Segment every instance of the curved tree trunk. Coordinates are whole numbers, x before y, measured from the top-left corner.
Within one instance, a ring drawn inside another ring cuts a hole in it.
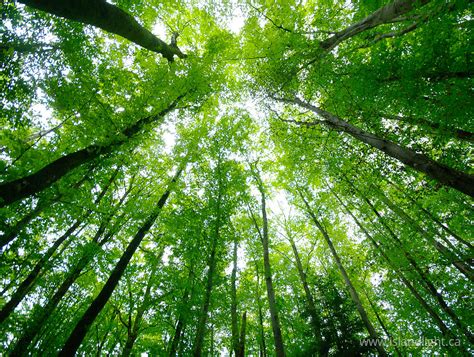
[[[132,16],[116,6],[103,0],[19,0],[21,3],[40,10],[75,21],[94,26],[100,28],[105,31],[116,34],[129,40],[146,49],[162,54],[168,61],[173,62],[174,55],[184,59],[185,55],[177,48],[174,38],[170,45],[167,44],[138,23]]]

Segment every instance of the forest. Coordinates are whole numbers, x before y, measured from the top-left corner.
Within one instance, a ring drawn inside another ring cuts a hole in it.
[[[0,355],[12,356],[471,356],[474,352],[473,282],[474,278],[474,161],[474,6],[471,0],[9,0],[1,2],[0,83]]]

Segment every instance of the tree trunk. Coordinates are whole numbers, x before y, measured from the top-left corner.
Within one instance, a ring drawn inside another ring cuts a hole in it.
[[[245,355],[245,349],[246,329],[246,313],[245,311],[242,315],[241,327],[240,336],[238,347],[236,353],[236,357],[244,357]]]
[[[474,274],[469,266],[445,246],[441,243],[437,241],[434,237],[419,226],[417,222],[406,213],[403,209],[399,207],[394,203],[380,190],[376,189],[377,192],[381,200],[395,213],[409,225],[412,227],[426,240],[443,256],[447,258],[449,262],[455,266],[458,270],[470,280],[474,282]]]
[[[364,131],[353,125],[328,112],[303,101],[298,98],[291,100],[278,98],[282,102],[296,104],[315,113],[325,119],[323,121],[315,122],[294,122],[300,125],[313,126],[321,123],[342,132],[345,132],[357,139],[371,146],[400,161],[416,170],[424,173],[431,178],[468,195],[474,198],[474,176],[448,167],[432,160],[423,154],[419,154],[412,150],[401,146],[388,140],[380,138],[374,135]]]
[[[317,228],[319,229],[323,236],[329,248],[339,270],[341,274],[350,293],[352,299],[356,305],[358,311],[368,331],[370,336],[373,341],[379,341],[378,335],[375,329],[369,319],[365,309],[363,306],[359,296],[349,277],[331,240],[328,234],[325,229],[316,217],[305,198],[301,192],[299,192],[300,196],[305,204],[307,211]],[[381,344],[377,343],[375,346],[380,356],[388,356],[384,348]]]
[[[231,316],[232,348],[236,356],[238,355],[239,341],[238,331],[237,312],[237,300],[236,285],[237,263],[237,254],[238,244],[236,238],[234,234],[233,253],[233,267],[231,275]]]
[[[23,198],[31,196],[45,189],[77,167],[93,160],[99,157],[112,152],[117,147],[124,143],[141,131],[144,126],[157,121],[176,107],[177,103],[183,96],[179,96],[176,100],[172,102],[169,106],[158,114],[146,117],[139,120],[134,124],[124,129],[119,133],[113,135],[113,140],[107,144],[94,144],[85,148],[61,157],[50,163],[34,173],[18,179],[0,184],[0,207],[6,206]]]
[[[193,349],[193,356],[201,356],[204,339],[210,304],[211,299],[211,295],[214,282],[213,279],[215,271],[216,265],[216,253],[218,237],[216,234],[213,238],[210,256],[208,266],[206,289],[203,303],[200,317],[198,323]]]
[[[264,274],[271,318],[271,324],[274,337],[275,353],[277,357],[284,357],[285,355],[284,344],[281,329],[277,304],[276,303],[275,293],[273,285],[269,250],[268,221],[266,210],[266,199],[265,190],[262,182],[257,172],[254,172],[254,176],[257,182],[257,185],[261,195],[261,209],[263,225],[263,230],[261,231],[256,222],[255,224],[261,238],[263,248],[264,268]]]
[[[138,306],[137,310],[132,326],[130,326],[128,330],[127,339],[122,355],[124,357],[130,356],[134,345],[140,333],[140,330],[143,317],[145,313],[148,309],[150,305],[151,290],[155,282],[154,281],[158,267],[165,249],[161,249],[158,255],[154,259],[151,269],[150,275],[148,279],[145,291],[142,302],[140,306]]]
[[[424,5],[431,0],[396,0],[379,9],[360,21],[338,32],[320,43],[320,47],[326,51],[329,51],[333,49],[342,42],[362,32],[380,25],[390,22],[398,17],[407,13],[414,9],[415,5]]]
[[[333,190],[331,190],[333,194],[339,202],[353,219],[356,224],[388,264],[390,268],[396,272],[403,283],[427,312],[433,319],[443,335],[450,338],[456,338],[455,334],[451,331],[439,316],[436,312],[426,301],[419,293],[407,278],[406,279],[401,270],[397,267],[383,250],[381,246],[365,228],[362,224],[349,209],[345,203],[341,200]]]
[[[308,311],[311,319],[315,341],[317,346],[320,347],[321,345],[322,339],[320,323],[320,320],[318,316],[313,296],[309,288],[306,277],[297,248],[293,239],[292,235],[288,231],[288,236],[295,258],[297,268],[298,272],[305,294],[307,306]]]
[[[108,301],[124,272],[134,253],[149,230],[152,226],[159,215],[169,196],[184,167],[180,167],[168,187],[159,200],[156,207],[148,217],[136,234],[117,263],[99,294],[94,300],[78,322],[58,355],[62,356],[70,356],[74,355],[82,342],[90,327]]]
[[[19,2],[34,8],[62,17],[100,28],[107,32],[116,34],[129,40],[144,48],[163,55],[169,62],[173,62],[174,54],[180,58],[186,57],[178,48],[175,43],[175,37],[170,45],[155,36],[148,30],[142,26],[130,15],[116,6],[103,0],[19,0]]]
[[[28,275],[22,282],[10,299],[2,308],[0,312],[0,324],[4,322],[30,291],[34,286],[37,279],[44,270],[49,260],[64,241],[71,236],[76,229],[83,223],[83,219],[79,219],[61,236],[57,239],[51,247],[47,250]]]
[[[423,118],[416,118],[396,115],[392,115],[385,113],[379,113],[379,117],[380,116],[387,119],[394,120],[405,123],[411,125],[418,125],[429,130],[433,130],[433,131],[442,135],[447,136],[458,139],[467,141],[472,142],[474,141],[474,134],[468,131],[456,128],[442,126],[438,123],[433,122]]]
[[[457,315],[446,302],[441,294],[418,264],[409,251],[406,250],[402,242],[387,224],[384,219],[368,198],[362,195],[362,197],[377,217],[381,224],[389,234],[392,239],[410,264],[418,274],[427,291],[435,298],[443,311],[449,316],[465,335],[471,343],[474,343],[474,337],[459,319]],[[350,182],[349,182],[354,189],[361,194],[359,190]]]
[[[400,192],[406,196],[412,203],[422,211],[434,222],[442,229],[448,234],[454,238],[460,243],[464,244],[468,248],[471,250],[474,249],[473,245],[462,237],[457,234],[451,230],[448,226],[443,223],[429,211],[416,201],[413,197],[406,193],[400,186],[389,180],[387,180],[389,184],[396,188]]]
[[[255,264],[257,279],[256,297],[258,310],[259,332],[260,337],[259,342],[259,347],[260,357],[266,357],[267,355],[266,348],[265,335],[263,323],[263,319],[262,306],[260,296],[260,276],[258,266],[255,261]]]

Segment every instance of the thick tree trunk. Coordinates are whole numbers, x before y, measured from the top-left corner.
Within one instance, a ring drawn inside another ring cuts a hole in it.
[[[338,32],[320,43],[320,47],[326,51],[329,51],[333,49],[342,42],[362,32],[380,25],[390,22],[398,17],[407,13],[414,9],[415,5],[424,5],[431,0],[396,0],[379,9],[360,21]]]
[[[118,7],[103,0],[19,0],[19,2],[34,8],[62,17],[100,28],[105,31],[116,34],[129,40],[146,49],[162,54],[168,61],[173,62],[174,55],[184,59],[185,56],[174,43],[176,39],[169,45],[154,35],[148,30],[142,26],[130,15]]]
[[[285,355],[283,337],[281,331],[278,308],[276,302],[275,292],[273,286],[271,266],[269,252],[268,220],[266,210],[266,196],[262,181],[256,172],[253,173],[257,182],[257,185],[261,195],[261,209],[263,225],[261,233],[259,228],[255,221],[255,224],[261,238],[263,248],[264,268],[264,274],[267,291],[267,296],[269,305],[271,320],[271,324],[274,337],[275,353],[276,357],[284,357]]]
[[[236,285],[237,263],[237,251],[238,245],[236,237],[234,235],[233,252],[233,267],[231,275],[231,322],[232,344],[232,348],[236,356],[238,355],[239,339],[238,333],[237,310],[237,298]]]
[[[317,346],[321,346],[322,337],[321,333],[320,320],[318,316],[313,296],[309,288],[306,277],[296,245],[290,233],[289,232],[288,236],[295,258],[297,268],[301,283],[302,283],[305,294],[306,299],[307,307],[311,320],[315,341]]]
[[[159,215],[169,196],[172,190],[174,185],[183,171],[184,167],[180,167],[172,180],[170,184],[159,200],[156,207],[148,217],[136,234],[117,263],[99,294],[90,305],[76,325],[59,354],[61,356],[70,356],[74,355],[82,342],[90,327],[100,313],[112,294],[119,282],[134,253],[153,224]]]
[[[378,334],[369,319],[366,311],[362,304],[359,296],[349,277],[329,236],[325,229],[316,217],[302,193],[300,191],[300,195],[305,205],[308,213],[316,226],[322,234],[330,250],[332,255],[348,289],[352,299],[355,304],[360,316],[366,327],[372,340],[377,342],[379,339]],[[384,348],[381,344],[376,344],[376,348],[380,356],[388,356]]]
[[[242,315],[240,337],[237,350],[236,353],[236,357],[244,357],[245,355],[245,349],[246,329],[246,313],[245,311]]]
[[[450,338],[456,338],[455,334],[450,330],[437,313],[426,301],[415,288],[409,280],[404,276],[402,271],[396,266],[384,251],[381,246],[365,228],[359,220],[355,216],[350,210],[344,202],[340,199],[333,189],[332,191],[333,194],[339,202],[353,219],[356,224],[357,225],[387,263],[391,269],[395,271],[403,283],[413,295],[420,304],[427,312],[432,318],[440,330],[443,335]]]
[[[109,153],[113,151],[119,146],[127,141],[141,131],[146,124],[154,123],[162,118],[176,107],[177,103],[183,96],[179,96],[176,100],[172,102],[169,106],[158,114],[146,117],[139,120],[134,124],[113,136],[114,138],[110,143],[101,145],[95,144],[61,157],[50,163],[34,173],[18,179],[0,184],[0,207],[6,206],[14,202],[42,191],[77,167]]]
[[[296,104],[315,113],[325,119],[320,122],[296,123],[300,125],[313,126],[321,123],[326,125],[339,131],[345,132],[357,139],[373,147],[398,160],[418,171],[425,173],[429,177],[468,195],[474,198],[474,176],[448,167],[428,158],[426,155],[417,153],[410,149],[401,146],[388,140],[380,138],[374,135],[364,131],[355,126],[328,112],[303,101],[298,98],[290,100],[280,98],[279,101]]]

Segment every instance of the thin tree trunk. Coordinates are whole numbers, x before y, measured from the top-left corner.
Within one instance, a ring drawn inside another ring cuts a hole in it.
[[[257,172],[254,172],[254,176],[261,195],[261,209],[263,225],[263,228],[261,232],[256,221],[254,221],[262,243],[263,248],[264,268],[264,273],[271,319],[271,323],[274,337],[275,353],[277,357],[284,357],[285,355],[284,344],[281,329],[278,310],[276,302],[275,293],[273,285],[270,259],[269,254],[268,220],[266,210],[266,201],[265,190],[262,182]]]
[[[415,5],[424,5],[431,0],[396,0],[379,9],[360,21],[338,32],[324,41],[320,42],[320,47],[326,51],[330,51],[342,42],[362,32],[380,25],[390,22],[398,17],[407,13],[414,9]]]
[[[317,346],[321,346],[322,339],[320,321],[318,317],[316,308],[313,296],[309,288],[306,277],[297,248],[292,235],[288,231],[288,237],[295,257],[296,265],[300,279],[301,283],[302,283],[306,298],[307,308],[310,315],[315,339]]]
[[[363,200],[365,201],[377,217],[382,225],[410,264],[419,275],[422,282],[427,290],[438,302],[441,308],[454,322],[461,330],[472,344],[474,341],[474,337],[459,319],[457,315],[446,302],[440,292],[436,288],[426,274],[420,267],[409,251],[406,250],[402,242],[395,234],[385,221],[378,211],[368,198],[362,195]],[[350,182],[348,183],[360,194],[362,193]]]
[[[257,279],[256,297],[258,310],[259,332],[260,337],[259,342],[259,347],[260,357],[266,357],[267,355],[266,348],[265,335],[263,323],[263,320],[262,305],[260,297],[260,276],[258,266],[256,262],[255,263],[255,264]]]
[[[237,298],[236,285],[237,263],[237,252],[238,244],[236,238],[234,234],[233,253],[233,267],[231,275],[231,322],[232,344],[232,348],[236,356],[238,355],[239,341],[238,331],[237,312]]]
[[[204,340],[206,329],[206,325],[208,317],[212,291],[214,282],[213,278],[214,276],[216,265],[216,253],[218,237],[216,234],[213,238],[210,256],[208,265],[207,280],[205,294],[200,317],[198,323],[196,334],[193,347],[193,356],[201,356]]]
[[[240,336],[239,342],[236,354],[236,357],[244,357],[245,355],[245,349],[246,329],[246,313],[245,311],[242,315],[241,327]]]
[[[474,249],[474,246],[463,238],[451,230],[447,225],[443,223],[429,211],[426,209],[419,203],[413,197],[402,190],[400,186],[389,180],[387,180],[390,185],[394,186],[397,190],[403,194],[416,206],[422,211],[434,222],[442,229],[448,234],[464,245],[471,250]]]
[[[64,241],[71,236],[78,227],[83,223],[83,219],[79,219],[61,236],[57,239],[51,247],[47,250],[28,275],[22,282],[9,300],[2,308],[0,312],[0,324],[4,322],[30,291],[34,286],[37,280],[37,279],[44,270],[49,260]]]
[[[183,305],[179,310],[178,321],[175,328],[175,332],[172,341],[169,352],[169,357],[175,357],[176,355],[181,338],[185,325],[185,319],[186,313],[182,310],[189,305],[188,304],[190,297],[189,286],[193,285],[194,274],[193,267],[193,262],[189,270],[188,281],[188,285],[185,289],[183,295],[182,302],[183,300]],[[191,296],[193,292],[191,288]]]
[[[119,282],[134,253],[158,217],[170,194],[174,185],[183,171],[184,167],[180,167],[168,187],[159,200],[156,207],[148,217],[136,234],[117,263],[99,294],[94,300],[78,322],[58,355],[63,356],[70,356],[74,355],[82,342],[90,327],[100,313],[112,294]]]
[[[315,113],[325,120],[313,122],[304,122],[290,121],[299,125],[312,126],[323,124],[342,132],[345,132],[357,139],[373,147],[398,160],[416,170],[424,173],[431,178],[443,184],[451,187],[474,198],[474,176],[448,167],[437,162],[422,154],[417,153],[412,150],[401,146],[388,140],[380,138],[363,130],[320,108],[316,107],[297,98],[293,100],[278,98],[274,98],[282,102],[296,104]]]
[[[366,311],[362,304],[359,296],[349,277],[331,240],[328,234],[325,229],[316,217],[305,198],[301,192],[299,192],[300,196],[304,203],[306,207],[308,213],[316,226],[322,234],[329,248],[339,270],[342,276],[349,291],[353,301],[356,305],[358,311],[373,341],[379,341],[378,335],[375,329],[369,319]],[[375,346],[380,356],[388,356],[384,348],[381,344],[377,343]]]
[[[147,124],[153,123],[162,118],[176,107],[177,103],[183,96],[182,94],[165,109],[158,114],[146,117],[139,120],[134,124],[122,130],[121,132],[114,135],[114,139],[109,144],[94,144],[85,148],[61,157],[55,160],[34,173],[18,179],[0,184],[0,207],[6,206],[23,198],[31,196],[47,188],[54,183],[77,167],[104,155],[111,153],[118,147],[140,132],[143,127]]]
[[[418,125],[429,130],[433,130],[433,131],[442,135],[447,136],[458,139],[467,141],[472,142],[474,141],[474,134],[468,131],[456,128],[442,126],[438,123],[432,122],[426,119],[422,118],[416,118],[404,116],[395,115],[391,115],[386,113],[379,113],[379,117],[380,116],[387,119],[394,120],[405,123],[411,125]]]
[[[339,202],[353,219],[356,224],[388,264],[390,268],[396,272],[403,283],[427,312],[433,319],[443,335],[452,338],[456,338],[455,334],[451,331],[439,316],[436,312],[426,301],[419,293],[407,278],[406,279],[401,270],[397,267],[383,250],[381,246],[365,228],[359,220],[355,216],[350,210],[347,206],[337,195],[333,190],[331,190],[333,194]]]
[[[155,36],[148,30],[142,26],[130,15],[116,6],[103,0],[19,0],[19,2],[34,8],[62,17],[100,28],[107,32],[116,34],[129,40],[146,49],[162,54],[169,62],[173,62],[174,54],[180,58],[186,57],[178,48],[175,43],[176,39],[174,37],[170,45]]]
[[[462,274],[466,276],[469,280],[474,281],[474,274],[471,268],[454,253],[441,243],[436,240],[432,235],[427,232],[402,209],[395,204],[380,190],[376,189],[377,192],[381,200],[395,213],[408,224],[416,230],[423,237],[443,256],[447,258],[449,262],[455,266]]]
[[[146,287],[142,302],[140,306],[138,306],[137,310],[132,326],[129,327],[125,346],[121,356],[125,357],[130,356],[134,345],[139,335],[142,321],[145,313],[150,306],[151,290],[154,285],[154,281],[158,267],[165,249],[161,249],[159,254],[154,258],[154,262],[152,265],[150,275]]]

